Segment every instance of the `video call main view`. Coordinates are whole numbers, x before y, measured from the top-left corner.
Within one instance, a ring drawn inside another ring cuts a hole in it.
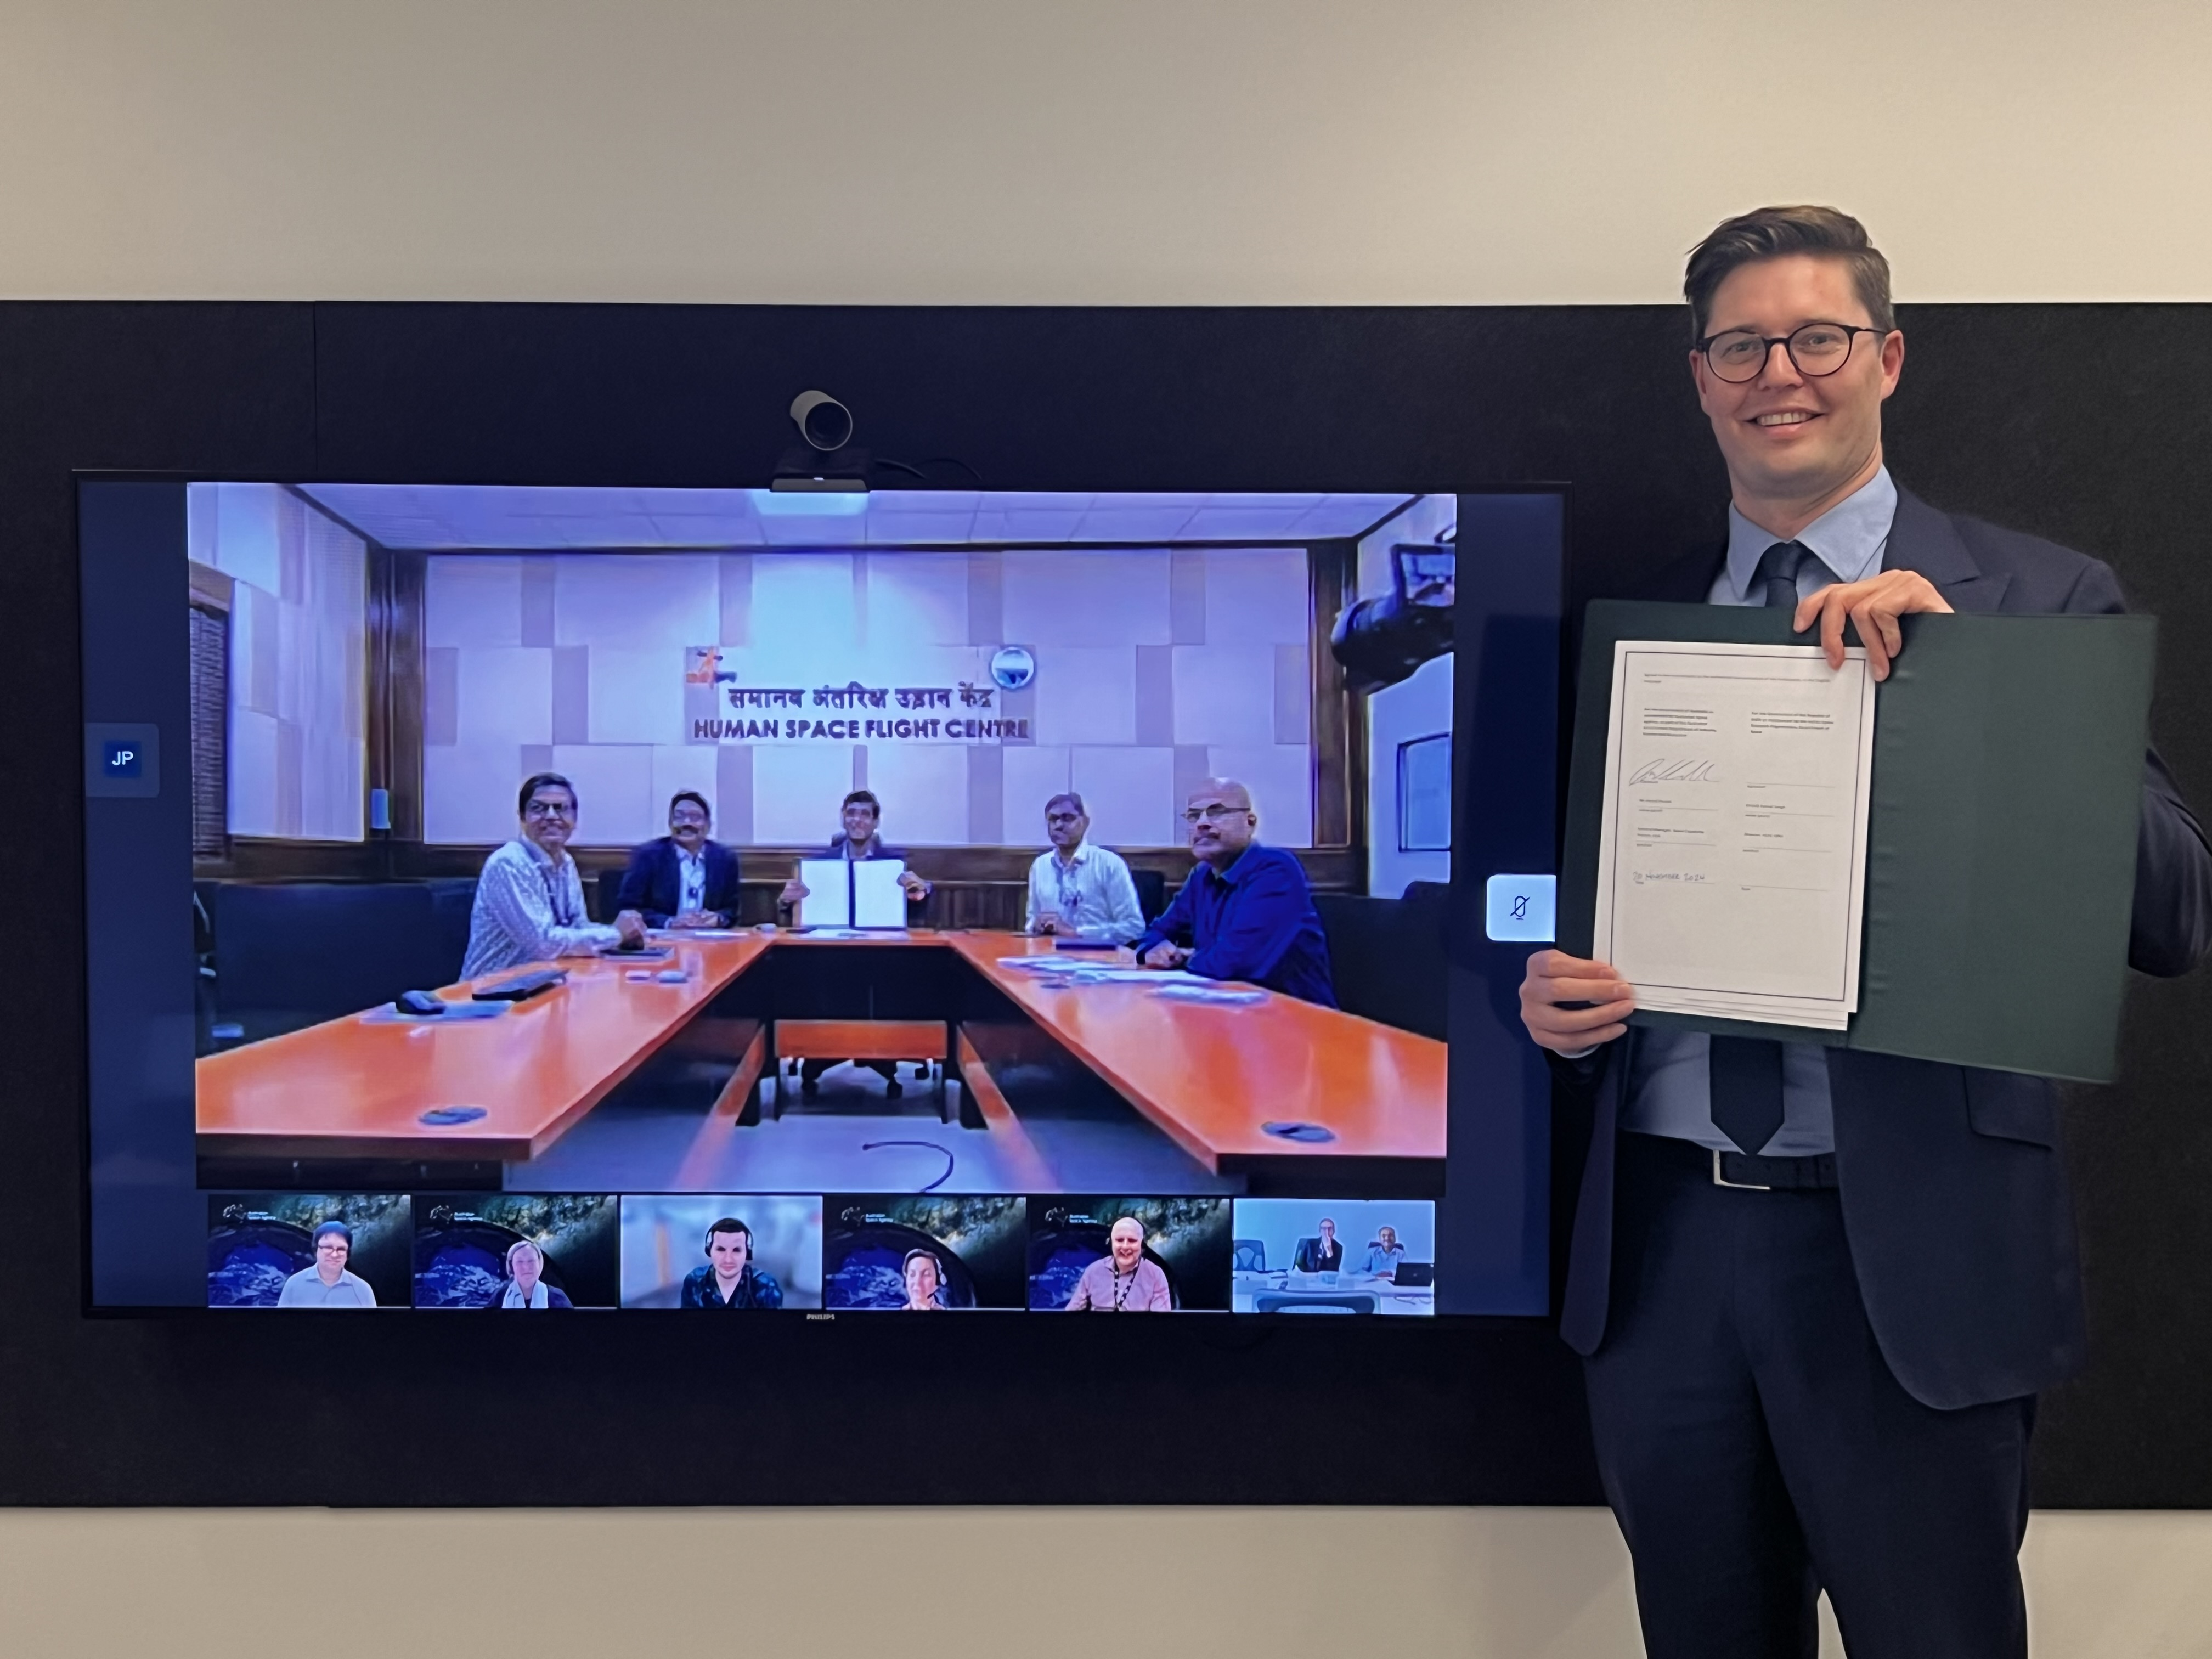
[[[1564,496],[1540,488],[1473,494],[1064,494],[299,483],[82,477],[92,1302],[95,1309],[1057,1310],[1425,1315],[1542,1313],[1547,1289],[1547,1087],[1512,1013],[1524,956],[1549,935]]]

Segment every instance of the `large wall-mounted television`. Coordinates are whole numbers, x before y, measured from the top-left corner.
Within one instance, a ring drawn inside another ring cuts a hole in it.
[[[881,1311],[1161,1311],[1222,1319],[1542,1314],[1548,1285],[1547,1079],[1512,1014],[1530,928],[1493,925],[1496,882],[1541,890],[1553,860],[1565,495],[1542,485],[1459,493],[1202,494],[548,487],[87,475],[80,478],[89,1005],[89,1304],[96,1310],[720,1310],[821,1320]]]

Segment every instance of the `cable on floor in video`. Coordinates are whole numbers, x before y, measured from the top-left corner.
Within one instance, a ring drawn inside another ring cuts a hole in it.
[[[860,1150],[865,1152],[890,1147],[907,1147],[923,1148],[940,1153],[945,1159],[945,1168],[936,1179],[917,1189],[921,1194],[934,1191],[951,1177],[956,1166],[956,1157],[950,1150],[937,1143],[910,1139],[896,1139],[862,1143]]]

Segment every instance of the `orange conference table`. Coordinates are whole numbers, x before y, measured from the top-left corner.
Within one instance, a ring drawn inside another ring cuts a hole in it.
[[[1448,1053],[1444,1043],[1277,994],[1259,1006],[1212,1006],[1163,1000],[1141,984],[1100,984],[1054,991],[999,957],[1053,953],[1050,941],[1004,933],[917,933],[854,939],[786,933],[688,940],[663,935],[675,956],[642,964],[612,957],[564,959],[568,983],[495,1018],[451,1024],[368,1024],[353,1015],[198,1060],[196,1131],[204,1185],[285,1184],[280,1169],[350,1170],[369,1185],[420,1180],[483,1186],[544,1152],[655,1054],[697,1055],[735,1063],[711,1111],[740,1133],[761,1112],[760,1078],[794,1054],[945,1059],[964,1082],[962,1121],[1022,1143],[1021,1108],[1040,1085],[1109,1089],[1213,1175],[1243,1179],[1253,1193],[1423,1197],[1443,1190]],[[863,961],[906,969],[884,1011],[823,1006],[822,986],[852,980]],[[463,1122],[425,1122],[424,1114],[447,1106],[481,1109]],[[682,984],[629,978],[681,965]],[[1293,1124],[1327,1131],[1325,1140],[1285,1138]],[[467,986],[441,994],[465,1001]]]

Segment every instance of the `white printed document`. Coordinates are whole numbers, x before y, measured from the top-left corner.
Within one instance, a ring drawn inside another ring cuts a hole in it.
[[[848,860],[801,860],[799,878],[808,892],[799,910],[801,924],[810,928],[901,928],[906,926],[908,904],[898,880],[906,869],[902,860],[892,859]]]
[[[1638,1008],[1842,1030],[1857,1005],[1875,693],[1863,649],[1851,647],[1841,671],[1831,671],[1818,647],[1620,641],[1615,647],[1593,950],[1633,985]]]

